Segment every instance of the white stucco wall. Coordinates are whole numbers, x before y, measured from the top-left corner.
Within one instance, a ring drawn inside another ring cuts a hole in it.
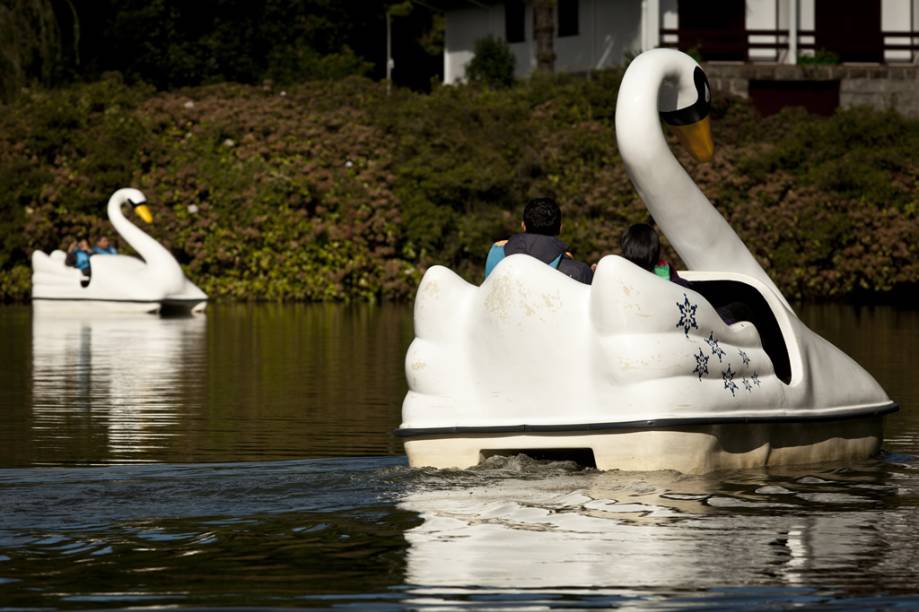
[[[642,30],[642,0],[579,0],[578,13],[579,28],[577,36],[556,37],[554,45],[556,56],[555,69],[560,72],[581,72],[622,64],[625,54],[642,51],[642,42],[657,47],[657,0],[646,0],[646,20],[653,20],[650,26]],[[489,35],[505,38],[505,11],[502,3],[491,6],[465,8],[447,12],[444,60],[444,82],[450,84],[464,79],[466,64],[472,59],[475,41]],[[531,7],[527,6],[525,20],[525,42],[509,44],[516,61],[515,73],[519,78],[529,75],[536,67]]]
[[[882,0],[881,16],[883,32],[909,32],[911,28],[911,23],[913,4],[913,0]],[[909,61],[911,57],[910,51],[902,50],[885,50],[885,61]],[[890,44],[909,44],[911,36],[885,36],[885,43]]]
[[[787,3],[787,0],[746,0],[746,29],[751,30],[773,30],[778,28],[779,5]],[[751,60],[770,61],[775,61],[779,58],[775,49],[750,49],[749,55]],[[778,36],[772,35],[752,35],[748,37],[748,42],[755,43],[764,43],[775,44]]]
[[[444,83],[452,83],[462,79],[465,73],[465,65],[472,59],[475,41],[489,35],[504,38],[504,10],[503,5],[497,5],[486,8],[473,7],[446,12],[445,20]]]

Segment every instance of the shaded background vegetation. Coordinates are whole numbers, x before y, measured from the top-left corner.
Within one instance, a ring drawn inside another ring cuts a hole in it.
[[[118,71],[128,83],[145,82],[162,89],[227,81],[259,85],[266,78],[282,84],[318,79],[333,79],[361,73],[377,80],[385,75],[387,9],[399,14],[392,21],[393,34],[394,80],[398,85],[423,90],[430,89],[431,80],[441,76],[443,20],[441,13],[401,0],[1,0],[0,11],[0,96],[10,101],[18,88],[31,82],[46,86],[97,79],[106,72]]]
[[[5,61],[20,68],[10,101],[0,109],[0,298],[28,298],[31,250],[61,248],[76,237],[112,234],[103,210],[108,196],[117,188],[133,184],[146,192],[158,221],[148,230],[176,254],[190,276],[214,297],[280,300],[364,300],[411,297],[425,268],[439,262],[478,282],[487,245],[515,230],[526,197],[548,194],[558,197],[565,213],[564,236],[578,257],[592,262],[617,249],[618,237],[627,224],[648,219],[626,176],[615,145],[613,114],[621,71],[596,72],[591,77],[538,77],[503,89],[469,86],[430,88],[430,73],[421,67],[388,96],[380,82],[386,4],[303,0],[293,2],[208,0],[198,3],[127,0],[50,2],[9,0],[0,13],[0,27],[9,34],[56,24],[59,34],[26,38],[0,49]],[[792,109],[764,120],[743,100],[716,99],[714,130],[719,148],[714,163],[700,166],[676,151],[682,162],[782,288],[791,298],[880,298],[916,288],[919,122],[864,109],[842,111],[825,120]],[[403,43],[440,62],[434,14],[411,12],[415,30]],[[98,19],[68,24],[61,14],[84,15],[91,5]]]

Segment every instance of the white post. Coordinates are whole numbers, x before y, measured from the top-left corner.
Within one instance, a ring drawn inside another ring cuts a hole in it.
[[[649,29],[650,27],[648,11],[648,0],[642,0],[641,5],[641,43],[640,41],[641,51],[643,52],[649,49]]]
[[[599,69],[597,58],[599,57],[597,45],[597,4],[598,0],[592,0],[591,7],[592,16],[591,17],[591,41],[590,68],[587,75],[591,76],[593,69]]]
[[[798,55],[798,0],[788,0],[789,10],[788,52],[787,63],[792,64],[796,64]]]
[[[389,95],[391,91],[391,74],[393,66],[393,62],[391,54],[391,18],[389,10],[387,8],[386,15],[386,71],[387,95]]]
[[[643,34],[645,38],[643,51],[655,48],[660,45],[660,31],[661,25],[660,0],[646,0],[646,27]]]

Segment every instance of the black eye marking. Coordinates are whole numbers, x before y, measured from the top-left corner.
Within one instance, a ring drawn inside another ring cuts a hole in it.
[[[689,125],[700,121],[709,115],[711,95],[710,88],[706,75],[699,67],[695,67],[693,78],[697,94],[697,100],[692,106],[678,110],[659,113],[661,119],[669,125],[679,126],[684,125]]]

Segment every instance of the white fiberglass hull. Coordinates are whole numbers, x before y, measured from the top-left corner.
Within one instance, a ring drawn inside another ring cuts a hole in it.
[[[154,314],[160,312],[161,304],[157,301],[138,301],[94,299],[39,298],[33,297],[32,301],[33,309],[36,313],[48,314],[89,315],[100,313],[121,314]]]
[[[400,429],[411,466],[467,468],[491,454],[552,449],[589,449],[599,469],[645,470],[672,469],[690,473],[757,466],[851,460],[869,457],[880,449],[882,416],[897,409],[870,374],[842,352],[807,328],[767,285],[738,273],[686,273],[698,291],[661,279],[614,255],[600,261],[592,286],[580,284],[526,255],[512,255],[500,263],[480,288],[465,282],[446,268],[432,267],[424,277],[415,302],[415,338],[405,358],[409,391],[403,403],[403,421]],[[752,307],[756,321],[725,324],[709,299],[723,299],[738,290]]]
[[[689,474],[702,474],[714,471],[837,461],[854,461],[866,459],[878,453],[883,438],[882,415],[897,408],[890,404],[886,409],[870,411],[864,416],[832,421],[814,421],[704,424],[663,427],[611,427],[605,430],[590,429],[550,432],[459,433],[449,434],[414,435],[405,439],[405,449],[412,467],[432,467],[440,469],[464,469],[475,466],[489,456],[544,451],[561,451],[560,456],[583,457],[583,451],[590,452],[597,469],[636,471],[673,470]]]

